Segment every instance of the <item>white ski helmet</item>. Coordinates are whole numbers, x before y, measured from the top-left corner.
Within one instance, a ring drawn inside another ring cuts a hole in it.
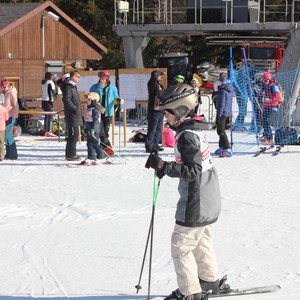
[[[195,108],[198,103],[198,95],[194,91],[193,87],[187,84],[178,84],[169,88],[164,91],[159,99],[158,106],[154,109],[161,111],[165,111],[163,110],[169,111],[175,115],[176,117],[183,118],[187,117],[191,111]]]

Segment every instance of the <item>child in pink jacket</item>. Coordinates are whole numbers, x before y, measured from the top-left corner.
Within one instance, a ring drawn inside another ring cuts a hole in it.
[[[9,118],[8,112],[6,108],[0,104],[0,160],[1,162],[4,158],[5,152],[4,148],[5,138],[6,122]]]

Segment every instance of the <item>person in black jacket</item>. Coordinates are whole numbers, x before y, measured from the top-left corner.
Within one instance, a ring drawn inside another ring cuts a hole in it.
[[[172,292],[165,300],[174,300],[178,299],[185,300],[201,300],[209,289],[214,293],[221,293],[229,290],[229,286],[225,282],[225,278],[219,281],[219,273],[212,240],[212,226],[218,219],[221,209],[221,199],[217,172],[212,162],[209,146],[205,130],[209,127],[203,116],[194,116],[194,109],[198,103],[198,96],[194,91],[192,87],[186,84],[178,84],[167,89],[162,95],[157,109],[164,112],[170,126],[176,130],[175,161],[164,161],[154,152],[149,156],[146,166],[155,169],[157,176],[161,179],[166,175],[173,178],[179,178],[178,190],[180,195],[177,205],[175,217],[175,226],[172,234],[171,247],[171,254],[174,264],[177,277],[178,289]]]
[[[149,99],[148,102],[148,110],[147,117],[148,123],[147,134],[145,144],[146,152],[150,153],[156,148],[160,150],[164,150],[158,145],[161,139],[163,120],[164,116],[162,112],[155,110],[155,99],[161,96],[164,89],[163,85],[160,83],[161,77],[164,73],[158,70],[156,70],[151,73],[151,77],[147,84],[148,86]]]
[[[76,146],[78,139],[80,128],[83,124],[83,120],[81,103],[79,94],[77,90],[76,84],[80,81],[80,74],[76,69],[70,73],[70,81],[66,82],[62,90],[63,96],[64,111],[66,124],[66,128],[68,132],[68,136],[67,141],[65,155],[67,160],[73,161],[74,160],[80,160],[80,158],[76,152]]]

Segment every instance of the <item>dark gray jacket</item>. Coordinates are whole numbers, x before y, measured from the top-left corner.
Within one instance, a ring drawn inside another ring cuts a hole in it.
[[[177,224],[188,227],[195,227],[204,226],[216,222],[221,210],[221,200],[218,177],[216,170],[212,164],[209,147],[204,130],[208,125],[200,120],[199,116],[180,125],[176,133],[176,139],[175,152],[176,162],[166,162],[165,169],[169,177],[176,177],[180,179],[178,189],[180,195],[175,216]]]
[[[67,126],[67,129],[71,127],[79,126],[83,125],[82,108],[79,94],[75,86],[71,83],[66,83],[62,91],[63,93],[63,98],[62,98],[64,106],[64,110],[65,118]]]
[[[159,76],[164,74],[164,73],[158,70],[156,70],[151,72],[151,76],[147,84],[148,88],[149,97],[148,102],[148,112],[150,112],[154,110],[155,104],[155,99],[160,97],[164,89],[163,85],[158,81],[158,78]]]

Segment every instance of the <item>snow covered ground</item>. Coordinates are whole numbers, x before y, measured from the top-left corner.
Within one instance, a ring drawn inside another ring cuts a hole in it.
[[[17,138],[19,157],[18,161],[2,161],[0,168],[0,300],[58,299],[62,297],[81,300],[126,299],[140,299],[142,295],[147,295],[148,279],[148,254],[141,283],[142,289],[137,296],[135,286],[138,282],[152,212],[153,170],[144,167],[147,156],[143,144],[129,142],[125,148],[116,134],[116,150],[120,152],[123,164],[88,166],[73,168],[64,166],[65,141],[59,142],[54,138],[22,135]],[[227,159],[214,157],[214,161],[219,173],[223,203],[223,210],[218,222],[213,226],[216,252],[221,276],[227,273],[230,286],[238,288],[276,284],[280,284],[282,288],[278,293],[255,296],[235,297],[235,299],[300,299],[300,179],[300,146],[290,146],[279,155],[274,157],[269,152],[254,159],[255,148],[236,153],[232,158]],[[176,179],[164,177],[161,182],[155,214],[151,290],[153,295],[167,294],[177,287],[175,275],[170,255],[170,238],[174,223],[174,215],[178,196]],[[213,152],[217,147],[217,135],[215,131],[207,131]],[[162,154],[164,159],[171,161],[173,149],[168,148]],[[85,142],[78,146],[78,152],[83,158],[86,154]],[[132,137],[130,125],[127,130],[127,138]]]

